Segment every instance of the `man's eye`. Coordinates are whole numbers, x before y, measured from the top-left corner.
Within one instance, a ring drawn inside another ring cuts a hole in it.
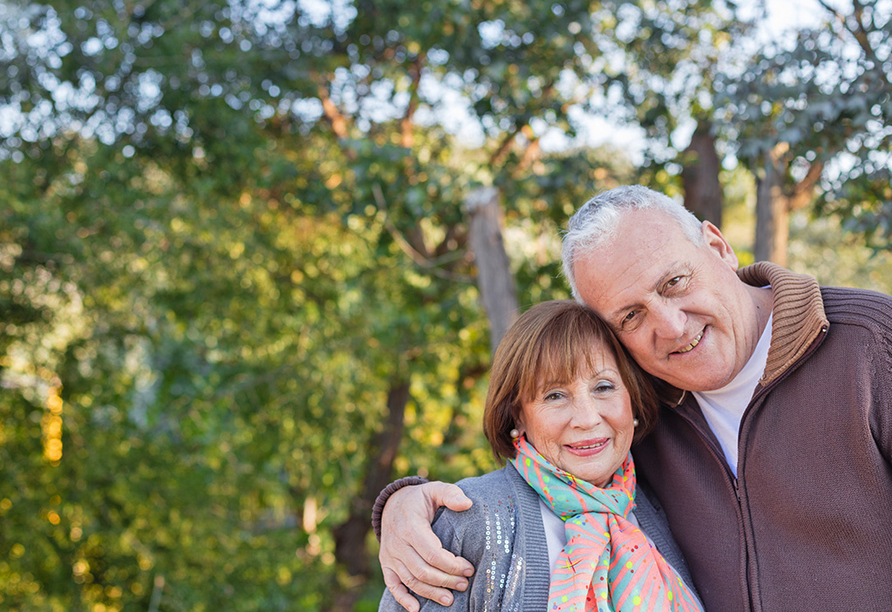
[[[618,332],[632,332],[642,326],[646,316],[646,309],[634,310],[627,313],[621,320],[617,329]]]
[[[663,291],[667,292],[674,289],[682,290],[685,285],[686,278],[684,275],[681,275],[670,278],[664,285]]]

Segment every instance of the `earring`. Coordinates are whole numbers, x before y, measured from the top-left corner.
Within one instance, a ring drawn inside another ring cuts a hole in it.
[[[639,421],[637,418],[633,418],[633,427],[637,427],[639,425]]]
[[[512,439],[516,439],[520,437],[520,433],[516,428],[511,430],[509,435],[510,435]]]

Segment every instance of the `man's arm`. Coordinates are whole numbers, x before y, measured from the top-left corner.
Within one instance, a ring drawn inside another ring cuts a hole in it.
[[[466,577],[473,575],[474,568],[468,561],[445,550],[430,527],[439,506],[445,506],[456,512],[469,509],[472,503],[456,485],[438,482],[431,482],[420,485],[401,488],[389,496],[381,513],[381,526],[379,559],[387,588],[399,604],[410,612],[418,612],[419,604],[409,593],[407,587],[420,596],[437,601],[448,607],[454,598],[448,589],[463,591],[469,586]]]

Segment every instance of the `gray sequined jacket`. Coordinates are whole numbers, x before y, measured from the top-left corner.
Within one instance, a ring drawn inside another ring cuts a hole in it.
[[[444,610],[495,611],[545,611],[548,603],[551,569],[538,495],[518,473],[513,465],[509,464],[503,469],[457,483],[474,503],[470,510],[458,513],[442,508],[436,517],[432,528],[447,550],[470,561],[477,568],[465,592],[454,592],[455,599],[452,608],[447,608],[433,601],[419,598],[422,611]],[[670,532],[660,509],[654,506],[639,487],[636,493],[635,515],[641,528],[653,541],[658,550],[675,569],[693,592],[692,582],[683,558]],[[403,609],[386,590],[379,606],[379,612],[399,612]]]

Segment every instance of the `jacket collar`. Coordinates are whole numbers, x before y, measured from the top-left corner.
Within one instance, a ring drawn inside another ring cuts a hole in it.
[[[747,284],[760,287],[770,285],[774,295],[771,343],[765,371],[760,382],[764,387],[775,380],[797,361],[830,326],[825,313],[819,285],[813,277],[792,272],[776,264],[768,262],[759,262],[738,270],[738,277]]]

